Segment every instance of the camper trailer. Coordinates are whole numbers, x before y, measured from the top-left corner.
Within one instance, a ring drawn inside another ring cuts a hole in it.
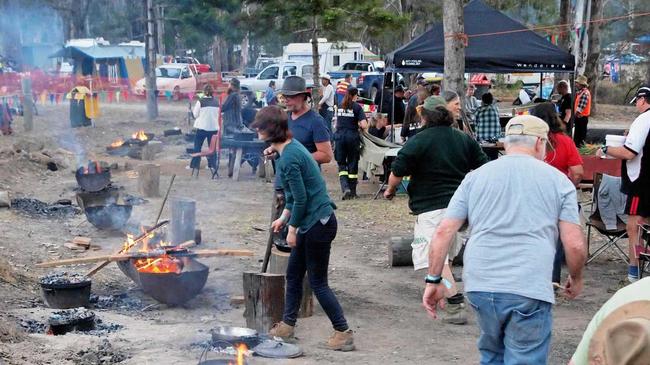
[[[319,70],[321,74],[337,70],[344,64],[351,61],[357,61],[376,56],[367,49],[359,42],[349,42],[345,41],[337,42],[328,42],[326,38],[318,38],[318,46],[320,58],[319,63],[320,65]],[[282,59],[285,61],[301,61],[309,64],[313,63],[312,54],[312,45],[310,41],[306,43],[291,43],[283,47],[283,55]]]

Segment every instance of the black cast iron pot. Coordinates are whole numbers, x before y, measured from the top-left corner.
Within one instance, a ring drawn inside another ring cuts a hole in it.
[[[91,206],[85,206],[84,211],[88,221],[98,229],[109,230],[118,230],[124,227],[124,226],[130,217],[132,212],[132,205],[125,205],[112,203],[114,204]]]
[[[82,190],[89,192],[97,192],[107,188],[111,181],[111,174],[109,169],[105,169],[99,173],[92,173],[84,174],[84,167],[81,167],[76,171],[75,176],[78,184]]]
[[[77,283],[53,284],[40,282],[41,290],[45,304],[47,304],[50,308],[63,309],[82,307],[88,307],[91,290],[91,280]]]

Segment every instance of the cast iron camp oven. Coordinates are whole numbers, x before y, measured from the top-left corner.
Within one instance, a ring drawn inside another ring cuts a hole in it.
[[[50,308],[63,309],[82,307],[88,307],[91,290],[91,280],[86,277],[79,274],[69,274],[65,273],[56,273],[45,276],[40,279],[41,290],[44,301]]]
[[[111,179],[111,174],[109,169],[103,169],[99,168],[99,172],[95,169],[89,169],[85,167],[81,167],[76,170],[75,176],[78,184],[81,189],[87,192],[97,192],[102,190],[109,186]]]
[[[89,331],[95,329],[95,313],[84,308],[75,308],[52,313],[48,320],[49,328],[48,332],[54,335],[62,335],[68,332],[75,331]]]
[[[132,259],[128,261],[118,261],[117,263],[122,272],[140,286],[144,293],[162,303],[172,306],[181,305],[197,295],[203,288],[207,280],[209,272],[209,268],[191,257],[179,257],[182,263],[182,270],[180,273],[170,272],[163,273],[143,272],[139,272],[134,263],[138,260]]]
[[[98,229],[111,230],[118,230],[124,227],[124,226],[130,217],[132,212],[132,205],[111,203],[113,204],[91,206],[87,206],[84,208],[84,212],[89,222]]]
[[[117,203],[119,196],[119,190],[114,187],[110,186],[106,188],[96,192],[92,192],[80,191],[76,193],[76,198],[77,204],[81,209],[85,209],[87,207],[98,206],[102,206]]]

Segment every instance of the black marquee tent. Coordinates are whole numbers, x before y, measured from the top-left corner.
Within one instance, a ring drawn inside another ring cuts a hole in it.
[[[465,53],[465,72],[511,73],[522,72],[562,72],[573,73],[575,60],[572,55],[549,42],[543,37],[480,0],[472,0],[464,9],[464,32],[469,37]],[[442,23],[437,23],[432,28],[410,42],[391,53],[387,56],[386,69],[390,72],[442,72],[444,67],[444,35]]]

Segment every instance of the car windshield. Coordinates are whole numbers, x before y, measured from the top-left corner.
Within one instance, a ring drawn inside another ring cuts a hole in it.
[[[181,73],[181,69],[175,68],[167,68],[159,67],[161,68],[156,68],[156,77],[165,78],[171,78],[175,79],[179,77]]]

